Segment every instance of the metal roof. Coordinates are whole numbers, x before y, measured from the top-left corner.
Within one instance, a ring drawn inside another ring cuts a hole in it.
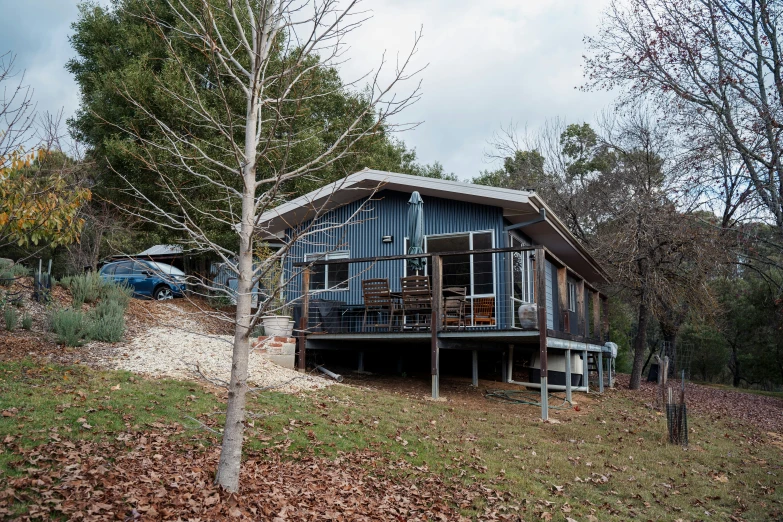
[[[294,199],[266,212],[259,217],[258,228],[265,237],[279,237],[284,230],[298,225],[306,220],[322,216],[325,212],[384,190],[391,190],[403,192],[419,191],[422,196],[431,196],[503,208],[503,215],[512,224],[529,221],[539,216],[542,208],[546,208],[547,220],[524,227],[524,233],[537,243],[546,246],[560,259],[585,278],[597,282],[607,282],[608,278],[601,267],[534,191],[524,191],[382,171],[365,169],[354,174]]]
[[[134,257],[157,256],[165,256],[178,255],[182,254],[182,247],[177,245],[155,245],[135,255]]]

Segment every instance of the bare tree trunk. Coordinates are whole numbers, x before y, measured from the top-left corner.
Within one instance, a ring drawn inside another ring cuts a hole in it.
[[[645,358],[645,354],[647,347],[647,329],[650,317],[650,311],[644,299],[639,304],[638,319],[638,329],[633,342],[634,354],[633,367],[629,385],[630,389],[635,390],[640,388],[641,379]]]
[[[238,276],[235,333],[231,375],[228,393],[228,403],[220,458],[215,481],[229,492],[237,492],[239,488],[246,402],[250,342],[249,338],[252,315],[252,294],[254,273],[253,260],[253,241],[255,214],[256,157],[257,141],[256,135],[259,112],[256,86],[254,84],[247,101],[247,117],[245,127],[245,164],[243,170],[244,186],[242,196],[242,212],[239,253],[237,267]]]

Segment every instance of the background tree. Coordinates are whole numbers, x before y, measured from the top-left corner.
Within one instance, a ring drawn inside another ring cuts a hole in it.
[[[392,131],[411,127],[393,122],[394,116],[419,98],[419,86],[413,86],[407,95],[399,92],[401,83],[411,79],[410,62],[420,36],[415,34],[412,53],[397,59],[395,69],[387,73],[382,63],[361,80],[367,84],[360,92],[341,82],[335,68],[342,62],[345,37],[368,17],[356,8],[357,2],[269,0],[218,2],[207,0],[118,0],[111,11],[85,7],[73,41],[81,58],[69,64],[82,88],[83,108],[73,123],[78,135],[93,146],[94,157],[106,156],[105,168],[113,174],[101,182],[129,198],[123,209],[136,218],[168,231],[190,249],[211,252],[237,275],[232,364],[224,431],[216,482],[230,491],[238,491],[248,374],[249,337],[261,316],[271,313],[287,281],[269,290],[270,298],[251,310],[253,286],[278,265],[292,243],[316,231],[345,226],[319,222],[320,208],[312,208],[313,223],[283,240],[285,246],[265,258],[254,260],[258,240],[266,236],[258,217],[289,197],[354,171],[358,156]],[[206,284],[201,291],[231,291]],[[129,61],[124,57],[129,52],[140,59]]]
[[[585,39],[589,54],[585,62],[587,78],[586,88],[619,89],[625,101],[647,97],[668,117],[686,131],[696,122],[707,120],[723,146],[728,146],[740,161],[749,186],[783,236],[783,172],[781,134],[783,127],[783,42],[781,38],[783,3],[773,0],[613,0],[605,12],[598,35]]]
[[[502,169],[483,173],[475,182],[495,184],[512,188],[522,188],[518,180],[540,193],[557,214],[609,272],[613,284],[607,289],[614,299],[624,301],[633,312],[631,387],[638,388],[649,348],[648,333],[651,329],[664,327],[664,338],[674,344],[681,325],[690,314],[709,308],[711,295],[705,283],[716,263],[704,255],[715,245],[715,228],[703,224],[681,196],[682,175],[668,127],[659,124],[644,106],[620,114],[608,113],[601,121],[600,135],[587,124],[567,124],[561,120],[550,121],[537,136],[520,138],[507,129],[494,142],[495,150],[489,155],[506,157]],[[616,315],[625,308],[615,304]],[[538,161],[514,161],[533,157]]]
[[[90,191],[78,184],[73,172],[77,163],[62,152],[53,119],[45,117],[36,125],[36,114],[31,89],[24,84],[22,75],[17,81],[13,58],[9,53],[0,56],[0,91],[4,93],[0,105],[0,249],[7,250],[10,246],[23,247],[30,245],[62,245],[77,241],[83,222],[78,216],[79,209],[90,197]],[[40,131],[36,142],[36,130]]]
[[[165,165],[158,160],[156,169],[150,169],[136,148],[137,134],[144,140],[158,141],[161,128],[184,135],[195,141],[209,141],[214,129],[182,117],[182,105],[160,86],[161,82],[178,94],[190,89],[212,94],[204,97],[205,103],[227,103],[225,108],[212,105],[198,108],[208,112],[219,110],[241,113],[245,110],[245,92],[239,83],[222,81],[220,65],[204,46],[178,45],[178,10],[188,10],[198,17],[204,8],[200,0],[173,2],[166,0],[113,0],[111,8],[89,3],[83,4],[70,41],[78,56],[66,65],[80,86],[81,106],[70,124],[76,137],[90,147],[90,156],[95,165],[95,191],[99,199],[122,207],[126,202],[127,181],[145,192],[153,204],[167,205],[167,197],[154,170],[161,169],[172,183],[189,188],[193,205],[211,206],[220,189],[209,183],[201,183],[177,164]],[[283,104],[287,132],[297,136],[286,151],[285,162],[288,167],[305,163],[314,155],[332,150],[346,132],[354,133],[357,113],[363,115],[358,125],[369,132],[351,144],[351,150],[322,163],[316,176],[307,174],[284,180],[276,189],[276,201],[297,197],[365,167],[435,177],[449,177],[439,164],[422,165],[417,162],[415,150],[408,149],[372,111],[373,92],[363,91],[362,83],[369,78],[346,83],[341,79],[337,67],[343,58],[313,48],[301,66],[303,76],[292,88],[297,104]],[[264,74],[269,78],[288,73],[299,58],[293,48],[302,45],[288,42],[282,36],[271,44]],[[233,246],[235,238],[230,222],[194,212],[192,217],[202,230],[223,246]],[[178,231],[152,223],[138,225],[158,242],[177,242],[181,235]],[[290,95],[278,91],[283,85],[270,81],[271,96]],[[292,30],[299,23],[292,21],[283,32],[292,37]],[[322,128],[308,139],[301,138],[318,126]],[[233,189],[241,190],[240,179],[233,179]],[[305,91],[319,93],[312,96],[300,96]],[[219,27],[213,31],[235,31]]]

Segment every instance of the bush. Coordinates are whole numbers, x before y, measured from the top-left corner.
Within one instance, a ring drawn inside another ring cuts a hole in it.
[[[89,333],[89,324],[86,316],[79,310],[56,308],[52,310],[50,317],[50,325],[51,331],[55,333],[57,337],[57,342],[69,346],[81,346],[87,338]]]
[[[73,305],[78,308],[84,303],[92,303],[96,301],[100,298],[102,289],[104,282],[98,273],[93,272],[74,276],[69,279],[69,285],[73,298]]]
[[[89,328],[89,338],[96,340],[114,343],[122,340],[125,328],[124,315],[111,314],[103,316],[95,316],[91,322]]]
[[[10,306],[5,306],[3,312],[6,330],[12,331],[16,328],[18,321],[18,314],[15,308]]]
[[[17,263],[13,267],[11,271],[17,277],[27,277],[31,275],[32,271],[28,268],[22,265]]]
[[[33,321],[31,316],[29,314],[25,313],[22,318],[22,328],[26,330],[31,330]]]
[[[0,286],[9,287],[13,284],[15,277],[11,270],[6,269],[0,273]]]
[[[119,304],[123,309],[127,308],[129,302],[133,294],[133,288],[124,283],[104,282],[101,292],[101,301],[110,301]]]

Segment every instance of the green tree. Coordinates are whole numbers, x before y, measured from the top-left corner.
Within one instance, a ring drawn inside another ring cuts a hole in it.
[[[244,111],[245,97],[240,86],[218,73],[209,50],[202,45],[184,44],[177,36],[180,22],[172,5],[165,0],[113,0],[110,8],[91,2],[83,3],[70,40],[77,56],[66,64],[80,88],[81,106],[69,123],[76,137],[89,146],[89,153],[95,164],[95,191],[98,198],[132,210],[135,202],[127,197],[129,184],[137,188],[154,204],[167,211],[175,205],[162,183],[180,188],[195,205],[194,220],[218,243],[229,246],[236,236],[225,218],[216,220],[212,202],[221,195],[207,179],[214,175],[214,165],[201,165],[196,177],[163,149],[150,152],[140,143],[160,139],[167,132],[174,132],[204,145],[204,154],[220,152],[222,136],[214,135],[214,128],[190,118],[175,97],[187,98],[192,87],[200,92],[201,109],[215,113],[224,102],[234,114]],[[292,144],[263,167],[268,175],[302,164],[314,155],[330,149],[354,122],[357,115],[362,115],[361,127],[369,131],[353,144],[349,155],[336,149],[330,158],[323,158],[317,174],[287,179],[275,187],[275,204],[296,197],[364,168],[449,178],[440,165],[418,165],[415,152],[393,137],[394,126],[368,109],[372,95],[343,83],[336,68],[319,64],[321,57],[314,53],[307,56],[303,77],[293,89],[292,95],[317,91],[317,96],[299,96],[297,103],[282,106],[278,118],[283,121]],[[273,43],[266,76],[272,78],[289,70],[300,52],[282,32]],[[162,241],[174,241],[183,235],[175,228],[148,223],[142,227]],[[182,3],[195,14],[205,9],[200,0],[188,0]],[[268,96],[281,95],[282,83],[270,82]],[[231,21],[219,19],[223,31],[232,31]],[[241,190],[241,179],[231,178],[232,189]],[[162,170],[167,181],[162,181],[157,171]]]

